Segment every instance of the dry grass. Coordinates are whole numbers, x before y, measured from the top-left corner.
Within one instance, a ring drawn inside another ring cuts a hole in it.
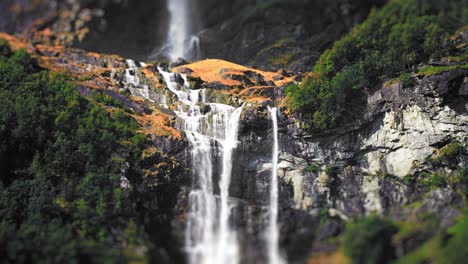
[[[133,118],[139,122],[142,126],[140,132],[146,135],[154,135],[162,137],[170,137],[175,138],[181,140],[182,136],[179,131],[172,127],[172,120],[170,116],[156,109],[153,109],[153,113],[150,115],[132,115]]]
[[[274,81],[275,85],[278,86],[284,85],[286,83],[292,82],[293,77],[286,78],[280,81],[275,81],[274,80],[273,77],[279,75],[274,72],[263,71],[256,69],[250,68],[237,64],[222,60],[216,59],[207,59],[190,64],[179,67],[173,69],[174,72],[178,72],[179,68],[187,68],[193,71],[192,75],[196,77],[200,77],[204,81],[209,83],[212,82],[219,82],[225,85],[232,86],[237,86],[242,84],[239,81],[223,79],[221,75],[231,74],[235,74],[242,75],[246,71],[251,71],[256,73],[262,75],[265,81]],[[223,69],[227,70],[221,74],[220,71]]]
[[[339,250],[332,253],[326,254],[328,253],[319,254],[312,256],[307,262],[307,264],[348,264],[350,263],[349,259],[345,256],[341,250]]]

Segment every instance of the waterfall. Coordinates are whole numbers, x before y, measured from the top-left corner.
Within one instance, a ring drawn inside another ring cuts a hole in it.
[[[154,102],[155,101],[151,99],[149,95],[149,86],[147,85],[143,85],[140,83],[140,79],[138,76],[138,71],[139,67],[137,65],[135,61],[129,59],[127,60],[126,61],[126,66],[124,78],[124,82],[126,86],[131,92],[134,96],[138,96],[143,98],[152,102]],[[143,68],[146,64],[142,62],[139,63]]]
[[[268,253],[268,263],[273,264],[281,264],[286,262],[283,260],[279,252],[279,239],[278,216],[278,158],[279,154],[278,137],[278,133],[277,108],[270,108],[269,106],[268,110],[270,114],[272,120],[274,141],[272,155],[272,168],[270,186],[270,198],[269,215],[269,219],[268,226],[266,234]]]
[[[235,231],[229,224],[233,205],[229,200],[229,187],[231,182],[232,166],[232,156],[237,144],[237,138],[242,107],[235,108],[228,105],[206,102],[205,90],[192,90],[185,76],[181,76],[185,80],[183,85],[176,83],[177,75],[159,68],[169,90],[173,92],[181,103],[176,111],[180,129],[185,132],[190,144],[190,152],[193,171],[193,186],[188,198],[188,204],[187,225],[185,235],[187,252],[190,264],[216,264],[220,263],[235,264],[239,262],[239,257],[237,237]],[[213,176],[219,172],[219,195],[215,195]],[[209,107],[210,111],[201,111],[199,104],[200,96],[202,100],[201,103]],[[220,171],[215,171],[215,161],[222,159]]]
[[[178,58],[193,59],[200,55],[200,41],[197,36],[193,35],[191,26],[193,22],[192,15],[190,11],[189,0],[167,0],[167,6],[169,13],[169,17],[170,17],[166,43],[157,53],[152,55],[151,58],[157,57],[162,54],[168,57],[172,61],[176,61]]]

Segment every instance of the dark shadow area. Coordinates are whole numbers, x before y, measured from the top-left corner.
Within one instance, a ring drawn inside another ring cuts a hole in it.
[[[95,52],[117,54],[127,58],[131,58],[137,60],[147,60],[149,55],[158,47],[162,46],[167,33],[167,28],[168,14],[164,0],[159,0],[155,1],[124,1],[121,3],[109,2],[104,7],[94,2],[87,6],[93,8],[98,7],[105,11],[102,18],[96,18],[91,22],[89,34],[82,43],[76,44],[76,47]]]

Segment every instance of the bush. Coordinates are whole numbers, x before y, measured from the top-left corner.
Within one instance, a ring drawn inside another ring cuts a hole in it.
[[[395,258],[395,250],[391,242],[393,235],[397,233],[398,229],[392,222],[375,216],[361,218],[347,224],[346,231],[344,238],[344,250],[346,255],[349,256],[353,264],[381,264],[389,262]]]
[[[11,49],[9,44],[7,40],[3,39],[0,39],[0,56],[10,56],[11,52]]]
[[[465,245],[468,240],[468,214],[466,211],[458,221],[456,225],[449,229],[448,234],[448,238],[446,244],[443,249],[441,254],[437,257],[436,263],[446,264],[457,263],[465,263],[468,258],[468,247]]]
[[[430,163],[437,166],[450,164],[454,164],[458,163],[457,160],[462,154],[464,150],[464,147],[458,142],[454,141],[449,144],[437,150],[434,154],[429,160]]]
[[[309,165],[308,170],[309,172],[314,173],[318,173],[320,168],[318,164],[315,162],[313,162]]]
[[[120,179],[123,175],[130,180],[136,180],[141,173],[140,160],[142,149],[148,144],[145,138],[137,134],[138,124],[120,110],[110,113],[98,104],[81,96],[68,79],[37,68],[36,63],[23,49],[8,57],[0,55],[0,239],[2,262],[65,263],[97,263],[125,261],[122,248],[130,239],[123,231],[127,229],[129,221],[135,218],[136,210],[129,201],[123,199],[120,189]],[[106,102],[111,99],[104,97]]]
[[[441,188],[447,186],[447,176],[441,173],[433,173],[431,174],[423,174],[421,179],[419,181],[420,184],[425,187],[431,189]]]
[[[357,27],[349,34],[335,43],[333,47],[322,55],[313,69],[314,75],[304,80],[300,87],[286,89],[286,103],[291,110],[300,112],[306,119],[310,119],[317,128],[328,128],[340,122],[353,119],[352,110],[358,110],[358,106],[362,105],[361,99],[363,98],[362,90],[366,87],[371,88],[388,79],[395,78],[408,72],[414,71],[417,65],[444,56],[457,55],[460,51],[450,45],[449,36],[462,26],[468,23],[467,10],[458,0],[439,1],[435,0],[422,1],[416,0],[393,0],[380,10],[373,10],[366,21]]]

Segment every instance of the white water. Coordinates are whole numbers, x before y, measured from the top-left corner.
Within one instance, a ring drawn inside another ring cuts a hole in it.
[[[229,201],[229,187],[231,182],[232,166],[232,155],[237,145],[237,139],[240,117],[242,107],[237,109],[227,105],[206,102],[205,90],[191,90],[185,76],[183,76],[186,85],[182,86],[175,82],[176,75],[159,68],[169,89],[176,95],[181,103],[176,112],[182,122],[181,128],[186,134],[191,146],[191,155],[194,180],[193,187],[189,195],[189,205],[187,217],[187,226],[185,236],[189,262],[195,264],[235,264],[239,262],[239,253],[237,237],[234,229],[230,226],[229,221],[231,217],[232,205]],[[219,182],[220,196],[214,194],[214,162],[221,155],[222,163]],[[198,104],[201,96],[203,103],[207,104],[211,109],[208,113],[202,114]]]
[[[199,55],[200,49],[200,39],[191,32],[191,15],[189,3],[189,0],[167,0],[167,5],[170,17],[169,26],[166,44],[161,49],[158,53],[154,55],[156,57],[162,53],[168,57],[171,61],[175,61],[179,58],[192,59]]]
[[[270,108],[269,106],[268,110],[270,114],[272,120],[273,128],[274,142],[272,154],[272,169],[270,187],[270,196],[269,217],[269,221],[266,236],[268,252],[268,263],[273,264],[281,264],[285,263],[279,252],[279,238],[278,215],[278,158],[279,154],[278,137],[278,129],[277,112],[277,108]]]
[[[141,97],[148,100],[152,102],[154,102],[155,101],[151,99],[149,95],[149,86],[147,85],[141,85],[137,72],[139,68],[136,63],[132,60],[127,59],[129,60],[126,60],[127,67],[125,71],[125,79],[124,81],[127,87],[131,90],[133,95]],[[147,64],[140,62],[140,65],[143,67]]]

